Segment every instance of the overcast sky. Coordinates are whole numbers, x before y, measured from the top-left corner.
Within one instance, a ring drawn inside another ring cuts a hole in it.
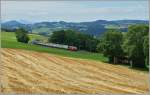
[[[1,5],[1,12],[2,20],[6,21],[11,20],[25,20],[33,22],[42,21],[66,21],[70,22],[72,21],[74,22],[91,21],[102,19],[103,20],[114,20],[129,19],[133,19],[148,20],[149,15],[148,11],[148,0],[125,0],[123,1],[119,0],[97,1],[44,1],[40,0],[42,1],[2,1]]]

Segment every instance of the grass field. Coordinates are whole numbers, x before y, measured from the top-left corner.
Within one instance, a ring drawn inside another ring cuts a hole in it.
[[[30,40],[30,41],[34,39],[43,40],[48,40],[48,37],[43,36],[35,34],[29,34]]]
[[[21,43],[16,41],[16,38],[14,33],[12,32],[1,32],[1,47],[4,48],[12,48],[23,49],[37,51],[41,52],[45,52],[59,55],[70,57],[80,58],[85,59],[89,59],[101,61],[106,62],[109,60],[101,54],[97,53],[93,53],[80,51],[75,52],[61,49],[54,48],[50,48],[34,45]],[[48,39],[44,37],[39,35],[33,34],[28,35],[30,36],[30,40],[35,39]]]

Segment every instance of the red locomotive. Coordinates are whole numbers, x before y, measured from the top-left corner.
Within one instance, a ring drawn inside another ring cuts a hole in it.
[[[68,46],[68,50],[75,51],[77,51],[77,47],[73,46]]]

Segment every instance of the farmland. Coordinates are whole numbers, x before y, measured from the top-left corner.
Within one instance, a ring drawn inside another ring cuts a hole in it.
[[[62,49],[42,47],[37,45],[27,44],[21,43],[16,41],[15,33],[11,32],[1,32],[1,41],[2,47],[1,51],[2,55],[2,70],[3,70],[1,79],[2,83],[0,90],[0,92],[14,92],[23,93],[21,92],[28,93],[81,93],[79,94],[85,93],[89,94],[104,93],[129,93],[134,93],[138,94],[143,93],[148,93],[148,72],[144,72],[137,70],[131,69],[124,66],[119,65],[107,64],[108,59],[101,54],[97,53],[93,53],[84,51],[80,51],[74,52]],[[29,34],[30,41],[34,39],[46,40],[49,38],[34,34]]]
[[[110,64],[104,64],[103,62],[81,59],[65,57],[46,53],[41,53],[34,51],[30,51],[19,49],[9,49],[3,48],[2,51],[2,56],[3,76],[2,83],[3,83],[0,91],[3,92],[11,92],[38,93],[90,93],[88,94],[97,93],[115,93],[119,94],[124,93],[134,93],[138,94],[143,93],[147,93],[148,91],[148,73],[130,69],[123,66],[114,65]]]
[[[8,94],[46,94],[50,95],[57,94],[83,94],[104,95],[119,94],[117,95],[126,94],[134,94],[149,95],[150,88],[149,81],[149,30],[148,7],[148,0],[140,0],[136,1],[126,0],[115,0],[111,1],[107,0],[103,0],[79,1],[53,1],[49,0],[36,2],[27,0],[22,2],[17,1],[2,0],[2,13],[0,39],[1,50],[0,79],[0,91],[3,95]]]

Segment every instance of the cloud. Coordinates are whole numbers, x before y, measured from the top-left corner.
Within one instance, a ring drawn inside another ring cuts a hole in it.
[[[110,20],[119,19],[123,19],[127,18],[132,19],[148,19],[148,5],[146,0],[141,2],[133,1],[120,1],[116,0],[118,1],[85,1],[87,2],[83,1],[2,1],[2,19],[6,20],[11,19],[24,19],[33,21],[44,20],[57,20],[76,21],[84,21],[102,19]]]

